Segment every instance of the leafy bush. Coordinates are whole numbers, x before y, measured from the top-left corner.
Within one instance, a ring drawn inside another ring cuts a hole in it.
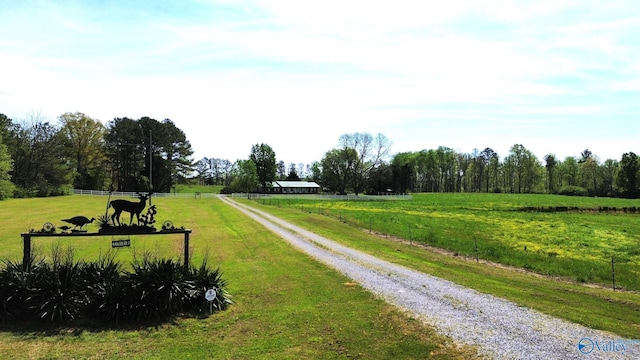
[[[8,180],[4,180],[0,178],[0,200],[8,199],[8,198],[12,197],[15,190],[15,185],[11,182]]]
[[[573,196],[586,196],[588,195],[588,191],[584,188],[577,186],[564,186],[558,190],[558,194],[560,195]]]
[[[13,194],[14,198],[28,198],[35,197],[37,194],[37,190],[32,189],[28,189],[21,186],[15,186],[14,192]]]

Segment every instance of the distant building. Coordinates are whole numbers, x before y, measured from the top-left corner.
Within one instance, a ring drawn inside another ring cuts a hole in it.
[[[320,187],[317,183],[313,182],[301,181],[275,181],[271,183],[271,188],[267,189],[267,193],[276,194],[316,194],[320,192]]]

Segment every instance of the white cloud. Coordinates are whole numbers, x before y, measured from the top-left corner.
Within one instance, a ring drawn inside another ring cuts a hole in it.
[[[556,123],[597,124],[602,122],[626,128],[637,110],[640,49],[634,35],[640,32],[637,12],[630,2],[614,1],[603,4],[572,1],[513,2],[508,0],[439,2],[326,1],[319,3],[265,0],[239,4],[227,1],[184,3],[173,9],[169,2],[157,7],[139,3],[79,4],[71,9],[54,3],[32,3],[8,8],[0,18],[0,78],[10,86],[0,92],[0,111],[17,118],[33,108],[41,109],[52,119],[66,111],[82,111],[105,122],[118,116],[170,118],[188,134],[198,157],[246,158],[252,143],[268,142],[285,162],[316,161],[346,132],[383,132],[395,143],[394,150],[408,151],[444,145],[470,152],[473,147],[509,148],[515,142],[536,144],[538,155],[591,141],[594,148],[634,147],[630,131],[611,131],[606,127],[583,133],[574,141],[558,141],[556,135],[534,130]]]

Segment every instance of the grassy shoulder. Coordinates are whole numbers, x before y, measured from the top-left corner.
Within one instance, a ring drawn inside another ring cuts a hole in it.
[[[301,226],[347,245],[387,260],[449,280],[485,293],[489,293],[550,315],[593,328],[608,331],[623,337],[637,338],[640,328],[640,294],[629,292],[614,292],[609,289],[595,288],[563,281],[554,280],[534,274],[476,262],[459,256],[445,255],[441,252],[429,250],[412,244],[393,241],[376,236],[361,228],[347,225],[335,218],[303,211],[298,208],[264,206],[260,202],[241,200]]]
[[[210,265],[220,265],[235,303],[227,310],[203,319],[179,318],[171,323],[146,325],[124,329],[81,326],[40,329],[16,329],[7,324],[0,326],[0,354],[9,354],[13,358],[98,358],[102,359],[119,358],[144,359],[155,358],[257,358],[261,359],[344,358],[382,359],[393,358],[471,358],[476,356],[474,349],[457,345],[375,297],[343,276],[301,253],[237,211],[215,199],[153,199],[158,208],[158,222],[170,219],[176,225],[191,228],[192,259],[197,264],[207,254]],[[22,254],[19,233],[31,228],[39,228],[41,222],[54,220],[85,212],[90,216],[103,211],[106,197],[73,196],[53,199],[27,199],[2,202],[3,208],[11,219],[0,234],[1,258],[17,258]],[[138,248],[145,247],[166,256],[178,256],[181,239],[154,240],[149,237],[132,237],[132,245]],[[70,242],[79,258],[91,258],[111,243],[108,237],[79,243]],[[124,262],[134,249],[123,249],[121,258]]]

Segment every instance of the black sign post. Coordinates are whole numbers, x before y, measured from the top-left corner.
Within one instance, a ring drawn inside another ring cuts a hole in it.
[[[26,233],[28,234],[22,234],[23,240],[23,269],[24,271],[28,270],[29,266],[30,266],[31,250],[31,234]]]

